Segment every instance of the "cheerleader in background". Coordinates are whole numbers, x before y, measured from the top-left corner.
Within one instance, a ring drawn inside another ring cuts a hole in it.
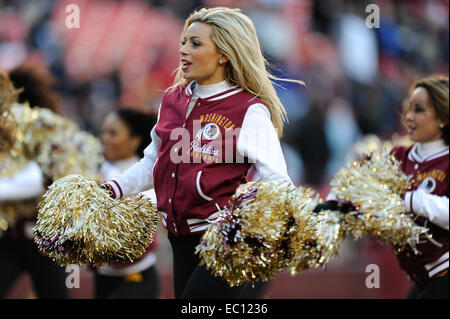
[[[396,256],[402,268],[415,283],[413,288],[408,297],[412,299],[449,298],[449,282],[448,278],[449,258],[449,139],[449,82],[448,77],[434,75],[420,80],[413,85],[409,100],[403,111],[403,122],[410,138],[415,143],[409,147],[395,146],[391,152],[401,163],[401,169],[407,175],[412,176],[412,189],[404,194],[405,211],[417,216],[416,224],[429,228],[432,237],[425,240],[416,246],[420,253],[416,255],[409,246]],[[353,210],[351,203],[343,203],[330,194],[327,202],[320,204],[315,208],[316,212],[329,209],[334,210],[340,210],[344,213]]]
[[[395,147],[391,152],[402,164],[402,169],[405,174],[413,176],[412,190],[407,192],[404,196],[406,211],[419,216],[416,223],[425,227],[429,228],[432,237],[419,244],[417,248],[421,253],[416,255],[411,251],[405,250],[397,256],[401,266],[416,284],[408,297],[414,299],[437,298],[449,298],[449,281],[448,277],[449,259],[449,115],[449,82],[448,77],[440,76],[431,76],[420,80],[414,84],[410,99],[403,112],[403,121],[409,136],[416,143],[411,147]]]
[[[35,225],[36,217],[18,220],[16,225],[7,229],[0,238],[0,298],[5,298],[13,285],[21,273],[28,272],[31,278],[37,298],[69,298],[69,291],[65,284],[66,276],[65,269],[58,266],[50,259],[40,254],[37,245],[34,243],[32,229]],[[51,89],[52,78],[45,69],[34,65],[24,65],[10,71],[10,78],[14,87],[23,89],[19,96],[19,103],[27,102],[32,106],[45,107],[57,112],[59,104],[58,95]],[[37,200],[45,190],[46,182],[40,169],[36,162],[30,161],[23,169],[12,176],[0,178],[0,202],[21,201]],[[10,81],[7,76],[0,73],[0,81]]]
[[[123,108],[108,114],[103,123],[102,142],[104,146],[104,156],[106,160],[102,166],[100,173],[105,180],[109,180],[118,176],[139,161],[143,154],[144,148],[151,142],[150,131],[156,122],[156,117],[152,115],[147,115],[134,110]],[[95,270],[95,298],[158,298],[160,294],[160,284],[158,272],[155,265],[156,261],[155,249],[157,245],[156,238],[145,252],[143,256],[132,263],[124,264],[114,264],[101,267]],[[143,193],[151,198],[152,202],[157,203],[153,190]]]

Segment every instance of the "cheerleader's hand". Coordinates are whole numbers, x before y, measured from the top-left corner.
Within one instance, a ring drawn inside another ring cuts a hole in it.
[[[360,209],[356,207],[349,201],[341,202],[343,201],[339,202],[338,203],[338,208],[340,212],[345,214],[349,212],[356,211],[357,211]]]
[[[406,192],[401,194],[399,194],[399,196],[404,203],[405,208],[405,212],[409,213],[412,211],[411,202],[411,196],[413,192],[409,191]]]
[[[115,198],[113,189],[112,188],[110,185],[111,184],[106,183],[102,185],[101,184],[100,189],[101,189],[105,190],[108,194],[110,197],[114,199]]]
[[[356,211],[357,209],[351,202],[347,201],[342,201],[330,200],[319,204],[315,207],[313,211],[314,213],[318,213],[322,211],[328,211],[326,210],[333,211],[339,211],[344,214],[345,214],[352,211]]]
[[[312,212],[317,213],[324,211],[331,210],[329,211],[334,211],[338,210],[338,202],[333,200],[329,200],[331,201],[326,201],[317,205]]]

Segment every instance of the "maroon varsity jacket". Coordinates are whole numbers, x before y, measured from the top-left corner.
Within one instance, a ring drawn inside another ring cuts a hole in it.
[[[204,232],[210,223],[217,215],[218,207],[223,208],[228,202],[239,185],[246,182],[245,176],[252,164],[245,158],[237,156],[237,143],[239,136],[239,131],[248,108],[253,104],[262,102],[254,96],[237,87],[207,98],[199,98],[187,119],[186,112],[192,96],[191,86],[185,85],[168,91],[163,97],[160,111],[160,115],[155,131],[161,140],[156,164],[153,171],[153,177],[158,209],[163,216],[163,223],[168,230],[176,235],[183,235]]]
[[[448,269],[449,251],[449,231],[432,223],[426,218],[419,216],[416,222],[419,225],[429,228],[432,238],[419,243],[416,247],[421,253],[416,255],[411,249],[406,249],[397,255],[400,265],[407,273],[411,279],[420,284]],[[440,196],[449,196],[448,179],[449,181],[449,155],[448,150],[434,155],[420,161],[414,156],[413,146],[408,148],[404,147],[394,147],[391,152],[401,163],[401,168],[406,175],[412,175],[412,190],[423,189],[428,193]]]

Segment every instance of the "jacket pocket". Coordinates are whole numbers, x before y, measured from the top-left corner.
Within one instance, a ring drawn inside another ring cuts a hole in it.
[[[205,194],[202,188],[201,184],[201,180],[202,172],[204,171],[200,171],[197,173],[196,182],[196,189],[200,197],[207,201],[212,201],[213,198],[210,197]]]

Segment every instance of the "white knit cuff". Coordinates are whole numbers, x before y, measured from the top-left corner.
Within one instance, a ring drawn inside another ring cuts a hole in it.
[[[107,183],[112,187],[114,195],[115,198],[119,199],[123,197],[123,193],[121,188],[118,182],[114,180],[112,180]]]
[[[326,196],[326,201],[339,201],[339,200],[333,193],[329,193],[327,197]]]
[[[406,212],[412,212],[413,210],[413,206],[412,202],[413,192],[409,191],[407,192],[406,192],[404,197],[404,201]]]

